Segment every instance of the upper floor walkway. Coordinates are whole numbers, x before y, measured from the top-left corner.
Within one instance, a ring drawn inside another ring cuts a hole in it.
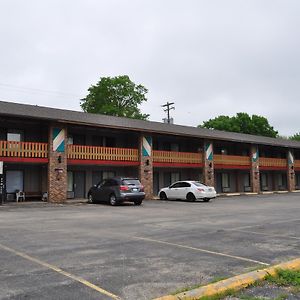
[[[69,144],[66,148],[68,164],[99,164],[110,164],[130,165],[135,166],[139,165],[139,148],[133,148],[109,147],[98,146],[76,145]],[[1,140],[0,143],[0,160],[8,162],[48,163],[49,144],[42,142],[28,142],[6,141]],[[153,162],[153,167],[180,167],[201,168],[204,166],[203,161],[203,153],[199,152],[186,152],[158,150],[152,150]],[[214,154],[213,159],[215,169],[251,169],[251,160],[250,156],[219,154]],[[287,158],[259,157],[259,165],[261,170],[284,170],[288,167],[288,162]],[[300,159],[296,159],[294,163],[295,170],[300,170]]]

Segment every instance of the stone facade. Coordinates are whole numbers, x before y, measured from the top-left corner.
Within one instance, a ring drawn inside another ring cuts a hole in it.
[[[205,184],[209,186],[215,186],[214,177],[214,170],[213,151],[213,143],[209,141],[205,141],[204,143],[203,160],[203,179]]]
[[[260,181],[259,162],[259,156],[258,147],[254,145],[252,145],[250,149],[250,160],[251,164],[250,177],[250,183],[252,188],[252,192],[256,193],[260,192]]]
[[[139,143],[140,167],[139,165],[139,177],[144,188],[146,196],[146,199],[152,199],[153,197],[153,166],[152,145],[152,138],[148,136],[140,136]]]
[[[294,167],[294,155],[292,151],[288,151],[287,154],[287,162],[288,160],[287,169],[287,187],[289,191],[292,191],[296,189],[296,179]]]
[[[66,128],[56,124],[49,127],[49,149],[48,180],[48,202],[54,202],[58,203],[66,201],[67,197],[67,146],[66,148],[67,142],[67,132]],[[58,145],[54,139],[55,132],[59,131],[64,143],[63,152],[58,152],[62,149],[55,150],[53,149]]]

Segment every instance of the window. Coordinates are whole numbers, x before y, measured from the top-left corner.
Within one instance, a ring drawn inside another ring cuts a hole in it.
[[[227,149],[223,148],[222,150],[221,148],[221,154],[223,155],[227,155],[228,153]]]
[[[102,175],[102,179],[106,179],[110,178],[115,177],[115,172],[113,171],[104,171]]]
[[[229,188],[230,186],[229,178],[229,174],[227,173],[222,173],[222,187],[225,188]]]
[[[105,181],[102,186],[104,187],[117,186],[118,186],[118,182],[116,180],[112,179],[109,179]]]
[[[8,170],[10,171],[6,171],[6,187],[7,193],[14,193],[17,191],[15,190],[23,191],[23,171],[19,170]]]
[[[180,173],[178,172],[165,172],[164,175],[164,186],[169,186],[174,183],[180,181]]]
[[[76,145],[85,145],[85,136],[80,134],[70,134],[70,136],[71,136],[73,140],[73,144]]]
[[[250,175],[251,174],[247,173],[245,174],[244,175],[244,187],[249,187],[250,185]]]
[[[175,182],[180,180],[180,173],[178,172],[174,173],[176,172],[172,172],[171,175],[171,182]]]
[[[245,150],[242,151],[242,156],[249,156],[249,151]]]
[[[182,187],[191,187],[191,184],[187,182],[182,182],[181,188]]]
[[[72,192],[73,190],[74,185],[73,184],[74,180],[73,182],[74,178],[73,180],[73,173],[72,171],[68,171],[67,174],[67,190],[68,192]]]
[[[92,145],[95,146],[103,146],[103,137],[101,136],[92,136]]]
[[[298,190],[300,187],[300,174],[297,174],[296,177],[296,184]]]
[[[67,139],[67,144],[69,145],[73,145],[73,136],[69,135]]]
[[[178,182],[169,187],[172,188],[178,188],[182,187],[182,183],[180,182]]]
[[[268,178],[266,173],[262,173],[261,176],[261,184],[263,188],[268,187]]]
[[[104,146],[107,147],[116,147],[116,141],[114,137],[104,137]]]
[[[128,185],[137,185],[137,186],[141,185],[140,181],[137,179],[124,179],[122,182],[123,184]]]
[[[283,182],[283,174],[278,174],[278,186],[280,187],[284,185]]]
[[[198,187],[206,187],[208,186],[204,184],[196,181],[194,181],[193,184]]]
[[[97,185],[98,183],[102,181],[102,172],[100,171],[93,171],[92,174],[92,183],[93,185]]]
[[[285,174],[283,173],[279,173],[278,176],[278,186],[279,190],[283,190],[286,189],[287,185],[287,178]]]
[[[171,143],[170,146],[170,150],[173,151],[179,152],[179,145],[175,143]]]
[[[10,129],[9,131],[8,129],[7,136],[7,141],[14,141],[19,142],[23,141],[23,131],[19,130]]]
[[[109,180],[105,180],[103,181],[98,185],[104,187],[109,186],[110,181]]]

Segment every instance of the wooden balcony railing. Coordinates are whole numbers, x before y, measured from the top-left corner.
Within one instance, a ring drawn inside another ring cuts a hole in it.
[[[4,141],[0,141],[0,157],[9,157],[30,158],[47,158],[48,156],[48,144],[46,143],[26,142]]]
[[[67,154],[68,159],[85,160],[98,160],[121,161],[138,161],[139,159],[138,153],[138,149],[124,148],[100,147],[94,146],[72,145],[68,145],[68,156]]]
[[[274,167],[278,168],[279,167],[283,167],[283,168],[287,167],[287,159],[281,158],[272,158],[260,157],[259,159],[259,163],[260,167]]]
[[[250,157],[246,156],[228,155],[221,155],[215,154],[214,157],[214,164],[217,165],[228,165],[245,166],[249,166],[250,168]]]
[[[196,164],[201,164],[202,162],[202,154],[200,153],[179,152],[169,151],[163,151],[153,150],[153,160],[154,162],[163,163],[175,163]]]
[[[300,169],[300,160],[295,160],[294,163],[294,167]]]

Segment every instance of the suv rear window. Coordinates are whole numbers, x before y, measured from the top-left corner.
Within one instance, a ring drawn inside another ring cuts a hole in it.
[[[112,179],[107,179],[102,186],[106,187],[109,186],[118,186],[118,182],[116,180]]]
[[[139,180],[137,179],[125,179],[122,181],[124,185],[131,185],[140,186],[141,184]]]

